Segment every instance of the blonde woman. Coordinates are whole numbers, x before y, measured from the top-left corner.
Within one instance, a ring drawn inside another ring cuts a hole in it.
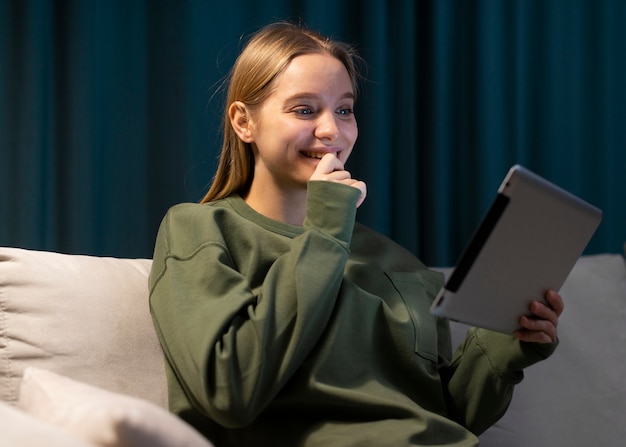
[[[281,22],[264,27],[251,38],[233,67],[225,108],[223,149],[215,180],[202,204],[180,204],[166,214],[158,235],[150,280],[152,316],[165,354],[170,392],[170,408],[218,446],[475,446],[479,434],[504,415],[515,384],[522,380],[523,368],[550,355],[557,343],[557,323],[564,304],[556,292],[547,293],[548,306],[535,301],[531,306],[532,318],[522,317],[516,337],[473,329],[453,356],[448,323],[430,316],[428,309],[443,280],[440,275],[429,270],[410,253],[387,238],[355,222],[357,208],[367,196],[366,185],[344,169],[358,135],[354,109],[358,82],[357,57],[351,48],[296,25]]]

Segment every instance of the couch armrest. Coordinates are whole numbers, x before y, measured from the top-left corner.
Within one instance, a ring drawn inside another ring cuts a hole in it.
[[[162,354],[149,312],[147,279],[152,261],[144,259],[125,259],[64,254],[49,252],[0,247],[0,399],[12,403],[17,400],[21,378],[25,368],[31,366],[49,370],[99,387],[149,400],[163,407],[167,406],[167,391]]]

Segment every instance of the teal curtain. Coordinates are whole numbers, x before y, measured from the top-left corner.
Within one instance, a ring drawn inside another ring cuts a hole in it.
[[[178,202],[200,200],[211,180],[219,152],[222,96],[219,87],[241,46],[243,38],[266,23],[279,19],[298,20],[331,36],[355,44],[369,65],[357,107],[360,136],[348,169],[368,183],[368,199],[359,211],[359,220],[392,237],[431,265],[453,265],[482,217],[510,165],[520,163],[603,209],[605,217],[587,252],[619,252],[626,238],[626,18],[626,2],[619,0],[510,0],[458,1],[436,0],[271,0],[265,1],[65,0],[0,0],[0,244],[75,253],[139,257],[151,257],[155,234],[166,208]]]

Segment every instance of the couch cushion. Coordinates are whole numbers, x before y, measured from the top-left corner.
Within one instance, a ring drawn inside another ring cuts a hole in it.
[[[31,415],[64,430],[79,439],[101,446],[132,447],[168,447],[172,446],[187,447],[211,447],[210,443],[193,428],[166,410],[147,401],[108,391],[73,380],[48,371],[32,368],[27,368],[21,385],[19,406]]]
[[[123,259],[74,255],[1,247],[0,252],[0,399],[14,403],[18,398],[19,386],[24,369],[28,366],[43,368],[103,388],[147,399],[163,407],[167,406],[167,393],[162,354],[149,314],[147,278],[152,261],[143,259]]]

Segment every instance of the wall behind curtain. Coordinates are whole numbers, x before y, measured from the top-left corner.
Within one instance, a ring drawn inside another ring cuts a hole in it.
[[[368,62],[368,70],[356,110],[361,134],[348,169],[368,183],[369,196],[359,212],[359,219],[395,239],[430,264],[453,264],[480,220],[509,166],[520,163],[605,210],[605,218],[587,252],[619,252],[626,237],[626,27],[626,2],[615,0],[385,1],[276,0],[239,2],[122,0],[12,0],[0,2],[0,244],[75,253],[139,257],[150,257],[158,224],[168,207],[179,202],[200,200],[211,180],[220,148],[220,85],[247,35],[276,18],[298,20],[329,35],[353,43]]]

